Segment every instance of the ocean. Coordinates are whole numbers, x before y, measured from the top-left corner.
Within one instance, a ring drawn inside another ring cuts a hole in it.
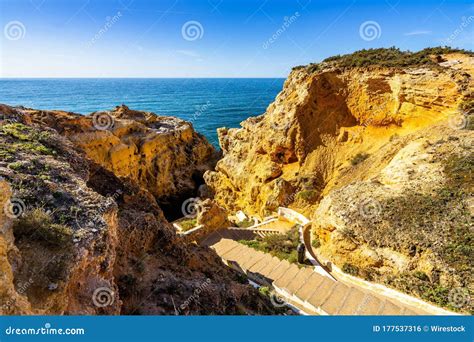
[[[96,111],[110,110],[121,104],[126,104],[130,109],[149,111],[162,115],[175,116],[192,122],[196,130],[205,135],[212,144],[218,146],[216,129],[220,127],[239,127],[239,123],[249,117],[262,114],[282,88],[284,80],[279,78],[271,79],[267,78],[211,79],[206,79],[0,79],[0,103],[14,106],[19,105],[31,108],[49,110],[56,109],[86,114]]]

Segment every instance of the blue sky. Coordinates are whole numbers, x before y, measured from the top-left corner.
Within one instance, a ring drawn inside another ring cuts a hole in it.
[[[381,0],[377,1],[257,0],[158,0],[0,0],[0,27],[2,31],[0,38],[1,77],[285,77],[293,66],[319,61],[329,56],[367,48],[396,46],[402,49],[417,50],[428,46],[447,45],[474,50],[474,6],[472,1],[417,1]]]

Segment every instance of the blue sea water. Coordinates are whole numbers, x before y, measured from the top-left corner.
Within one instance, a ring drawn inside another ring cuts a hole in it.
[[[166,115],[175,116],[192,122],[196,130],[206,136],[210,142],[217,146],[217,140],[216,129],[220,127],[239,127],[239,123],[249,117],[262,114],[282,88],[284,79],[241,79],[225,79],[220,79],[0,79],[0,103],[16,106],[17,105],[38,109],[58,109],[82,114],[86,114],[96,111],[109,110],[120,104],[125,104],[132,109],[155,112],[160,115]]]

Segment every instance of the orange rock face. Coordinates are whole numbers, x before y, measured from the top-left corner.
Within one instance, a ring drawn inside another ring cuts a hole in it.
[[[225,266],[216,254],[209,249],[186,243],[177,237],[174,227],[168,222],[158,202],[178,197],[189,191],[195,191],[201,173],[212,164],[214,149],[184,121],[172,118],[162,118],[150,113],[134,112],[123,106],[100,118],[57,111],[41,111],[0,105],[0,206],[0,314],[201,314],[274,313],[269,301],[263,299],[255,289],[240,280],[236,273]],[[10,210],[10,202],[18,204],[17,210]],[[199,301],[194,295],[199,288]],[[181,201],[173,205],[180,209]]]
[[[231,213],[241,210],[252,215],[267,216],[281,206],[294,208],[312,218],[316,254],[322,260],[367,280],[379,282],[440,305],[465,312],[473,312],[472,300],[450,305],[449,289],[458,288],[472,296],[473,270],[471,241],[474,237],[472,231],[472,161],[474,84],[473,77],[474,58],[471,54],[456,53],[440,56],[441,63],[399,67],[343,67],[334,62],[294,69],[286,81],[283,90],[263,115],[245,120],[239,129],[222,129],[218,131],[223,154],[214,171],[207,172],[204,177],[208,186],[214,193],[214,199]]]

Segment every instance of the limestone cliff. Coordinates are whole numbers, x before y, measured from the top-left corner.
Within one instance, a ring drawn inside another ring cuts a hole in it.
[[[101,128],[94,115],[86,116],[56,111],[39,111],[2,105],[0,121],[0,183],[1,190],[0,239],[0,314],[257,314],[273,312],[272,305],[235,272],[225,267],[213,251],[191,244],[187,245],[177,237],[174,228],[166,219],[158,201],[196,190],[196,175],[212,164],[213,149],[189,124],[177,119],[159,117],[153,114],[132,111],[123,106],[106,115],[115,124]]]
[[[472,203],[472,122],[474,58],[471,53],[446,49],[429,49],[415,53],[403,53],[395,49],[377,49],[329,59],[322,63],[295,68],[288,77],[281,92],[263,115],[247,119],[239,129],[218,129],[219,139],[223,154],[214,171],[205,173],[204,177],[217,202],[232,212],[239,210],[263,217],[275,211],[279,205],[292,207],[312,218],[316,252],[323,261],[329,261],[351,273],[386,284],[444,306],[450,306],[448,298],[450,288],[460,288],[472,294],[473,253],[472,214],[468,208]],[[452,309],[472,311],[471,301],[465,301]]]
[[[124,177],[134,181],[151,192],[161,205],[172,211],[181,202],[185,199],[193,196],[198,185],[202,183],[202,176],[205,171],[213,168],[218,154],[209,142],[201,135],[195,131],[190,123],[177,118],[159,116],[154,113],[135,111],[123,105],[111,111],[96,112],[86,116],[60,111],[42,111],[27,109],[21,111],[30,118],[32,122],[42,124],[56,129],[84,151],[88,157],[119,177]]]

